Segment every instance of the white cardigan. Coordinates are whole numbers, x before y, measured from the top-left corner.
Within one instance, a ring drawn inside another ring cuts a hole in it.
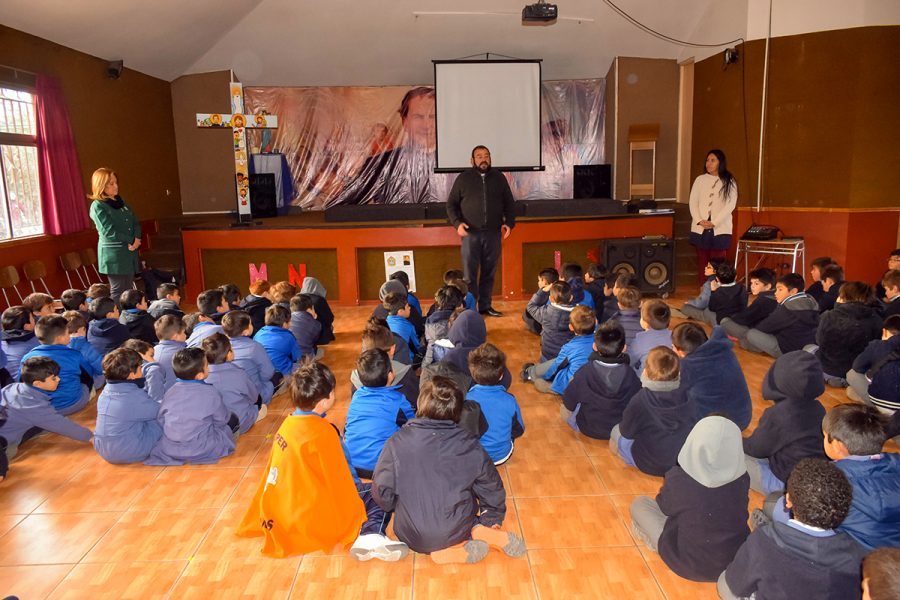
[[[689,205],[692,218],[691,233],[703,234],[704,229],[697,223],[702,220],[710,220],[714,224],[714,235],[721,235],[732,234],[733,225],[732,220],[732,213],[736,206],[738,196],[737,185],[733,180],[727,198],[723,197],[721,179],[717,176],[704,173],[695,179],[691,191]]]

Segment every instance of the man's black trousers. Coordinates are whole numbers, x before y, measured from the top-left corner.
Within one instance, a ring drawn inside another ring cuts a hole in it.
[[[465,279],[469,282],[470,290],[477,301],[477,307],[480,312],[491,308],[491,297],[493,289],[496,269],[501,257],[501,231],[474,231],[470,230],[468,235],[461,239],[461,252]]]

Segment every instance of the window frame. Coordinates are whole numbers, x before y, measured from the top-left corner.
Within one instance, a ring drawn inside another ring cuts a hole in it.
[[[0,239],[0,246],[10,245],[23,241],[33,241],[43,237],[50,237],[44,232],[28,235],[14,236],[11,210],[9,200],[9,188],[7,184],[6,171],[2,166],[3,157],[0,152],[0,185],[3,185],[5,202],[2,209],[5,213],[11,236],[6,239]],[[38,148],[37,117],[35,106],[35,135],[0,132],[0,145],[18,146]],[[24,92],[30,94],[34,100],[37,96],[37,91],[35,87],[0,79],[0,88]],[[39,194],[38,198],[40,203],[40,182],[38,174],[38,179],[35,183]],[[41,211],[41,223],[43,228],[44,222],[43,211]]]

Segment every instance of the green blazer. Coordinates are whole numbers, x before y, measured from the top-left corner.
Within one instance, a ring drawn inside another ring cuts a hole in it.
[[[134,240],[141,237],[141,229],[140,224],[134,212],[126,205],[119,209],[113,208],[108,202],[95,200],[91,202],[89,214],[96,227],[99,236],[98,245],[98,269],[101,273],[109,275],[135,275],[139,270],[139,260],[137,251],[131,251],[127,248]]]

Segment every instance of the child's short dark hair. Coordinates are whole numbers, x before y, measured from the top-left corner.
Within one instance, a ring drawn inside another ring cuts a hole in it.
[[[205,352],[201,348],[195,347],[188,347],[180,350],[175,353],[172,360],[173,370],[177,378],[185,380],[191,380],[195,379],[197,375],[203,372],[207,364]]]
[[[637,274],[625,271],[619,271],[617,274],[613,287],[621,289],[629,287],[633,287],[637,288],[639,284]]]
[[[881,547],[876,549],[865,556],[862,563],[862,575],[867,587],[871,600],[894,600],[900,597],[900,548]]]
[[[727,260],[725,256],[715,256],[709,258],[707,262],[711,265],[714,271],[715,271],[718,265],[725,263]]]
[[[171,340],[173,336],[185,330],[185,325],[182,319],[170,314],[166,314],[157,319],[154,324],[154,330],[159,340]]]
[[[128,379],[131,374],[141,369],[143,360],[139,353],[132,348],[121,347],[108,353],[102,360],[102,367],[106,381],[124,381]]]
[[[222,291],[226,302],[230,305],[237,303],[241,298],[241,290],[236,284],[230,283],[220,285],[218,289]]]
[[[717,281],[722,284],[730,284],[735,281],[736,273],[735,267],[731,263],[724,262],[716,266],[715,272]]]
[[[287,281],[279,281],[270,287],[269,291],[273,302],[278,303],[288,303],[293,296],[297,293],[296,287]]]
[[[379,348],[374,348],[362,352],[357,361],[357,371],[360,381],[364,386],[377,388],[387,386],[389,373],[392,372],[391,361],[387,353],[383,350]]]
[[[549,292],[551,303],[566,305],[571,304],[572,300],[571,286],[565,280],[558,280],[551,285]]]
[[[274,304],[268,307],[265,312],[265,324],[268,326],[282,327],[290,321],[291,315],[289,310],[283,306],[278,304]]]
[[[312,356],[307,356],[299,362],[290,379],[289,388],[292,401],[300,410],[311,411],[319,401],[328,398],[335,389],[336,381],[333,373],[325,364],[315,361]]]
[[[87,296],[93,300],[95,300],[99,298],[110,297],[111,293],[110,286],[104,283],[95,283],[90,286],[87,291]]]
[[[126,289],[120,296],[120,305],[123,310],[135,309],[145,298],[145,294],[141,290],[133,289]]]
[[[61,293],[61,300],[63,307],[67,310],[77,311],[87,300],[87,296],[84,291],[76,289],[67,289]]]
[[[458,287],[451,285],[444,285],[436,291],[434,297],[436,310],[453,310],[458,306],[462,304],[464,300],[464,296]]]
[[[885,273],[881,281],[882,285],[885,289],[891,289],[896,287],[900,287],[900,270],[894,269]]]
[[[231,310],[222,317],[221,325],[226,335],[230,338],[240,337],[247,328],[251,326],[252,320],[247,312],[240,310]]]
[[[45,293],[33,293],[27,295],[23,300],[23,305],[27,307],[33,313],[39,313],[44,307],[53,303],[53,298],[49,295]]]
[[[308,294],[297,294],[291,298],[290,307],[291,312],[304,312],[314,307],[314,302],[312,296]]]
[[[50,358],[45,356],[34,356],[22,362],[20,373],[20,382],[30,385],[37,381],[45,381],[49,376],[59,375],[60,369],[58,364]]]
[[[708,337],[704,329],[696,323],[689,322],[685,322],[678,325],[673,329],[672,336],[672,343],[674,347],[688,355],[692,353],[700,346],[708,341]]]
[[[219,289],[210,289],[200,293],[197,298],[197,306],[200,313],[206,316],[210,317],[217,313],[224,299],[224,293]]]
[[[680,368],[680,361],[678,356],[670,348],[662,346],[658,346],[650,350],[646,357],[644,371],[648,378],[653,381],[674,381],[679,378]]]
[[[830,409],[823,420],[822,427],[826,437],[829,442],[836,440],[842,442],[852,456],[867,456],[880,453],[886,440],[885,425],[885,419],[877,409],[871,406],[859,404],[840,404]]]
[[[462,295],[464,299],[467,294],[469,289],[468,284],[463,278],[455,278],[450,280],[447,284],[455,287],[459,290]]]
[[[596,319],[594,311],[588,307],[583,305],[577,305],[570,313],[569,321],[575,335],[579,336],[593,333],[596,323]]]
[[[270,291],[271,287],[270,283],[266,280],[262,279],[259,279],[250,284],[249,289],[250,294],[257,296],[261,296],[266,293]]]
[[[87,322],[82,314],[76,310],[68,310],[62,314],[62,317],[66,319],[68,325],[67,329],[70,334],[74,334],[82,328],[87,329]]]
[[[811,267],[816,267],[821,271],[822,269],[830,264],[833,264],[834,262],[832,258],[828,256],[814,258],[811,262]]]
[[[598,353],[605,358],[615,358],[621,355],[625,346],[625,334],[624,329],[620,323],[615,319],[611,319],[599,325],[595,333],[594,342]]]
[[[668,328],[671,317],[671,311],[668,305],[662,300],[655,299],[644,302],[641,307],[641,318],[654,330],[663,330]]]
[[[885,320],[884,319],[883,328],[893,335],[900,334],[900,314],[896,314],[888,316]]]
[[[788,290],[797,289],[795,290],[801,291],[805,289],[804,277],[798,273],[789,273],[784,275],[783,275],[777,279],[777,283],[781,284]]]
[[[828,530],[834,529],[844,521],[850,509],[852,498],[852,488],[843,472],[831,462],[822,459],[806,458],[798,462],[790,474],[787,484],[787,492],[790,497],[794,518],[804,524]]]
[[[409,277],[407,273],[403,271],[395,271],[389,276],[389,280],[396,280],[401,282],[407,290],[409,290],[410,282]]]
[[[182,322],[184,326],[184,332],[189,338],[192,334],[194,328],[200,320],[201,315],[202,314],[198,312],[186,313],[182,318]]]
[[[365,328],[362,335],[362,352],[375,348],[388,352],[394,347],[395,341],[393,332],[386,326],[373,323],[368,323]]]
[[[763,268],[756,269],[750,272],[748,280],[752,280],[755,279],[764,285],[774,286],[776,279],[775,273],[772,269],[763,267]]]
[[[408,305],[408,298],[407,294],[398,292],[391,292],[386,295],[383,301],[383,307],[388,311],[390,315],[396,315]]]
[[[209,364],[218,365],[226,362],[227,355],[232,349],[229,338],[225,334],[217,332],[203,339],[201,343],[201,346],[206,355]]]
[[[607,273],[607,269],[605,265],[593,262],[588,265],[586,273],[593,279],[605,279]]]
[[[120,345],[120,348],[124,348],[132,350],[142,355],[146,354],[153,350],[153,345],[141,339],[131,338]]]
[[[17,305],[7,308],[0,317],[0,326],[4,331],[11,330],[23,330],[27,324],[32,323],[33,319],[31,311],[23,305]]]
[[[559,272],[555,268],[549,267],[542,269],[539,273],[539,278],[543,280],[549,284],[551,284],[559,280]]]
[[[873,300],[873,291],[871,286],[864,282],[852,281],[842,283],[839,288],[838,297],[846,303],[856,303],[867,304]]]
[[[456,269],[450,269],[445,272],[443,276],[443,280],[445,284],[450,284],[451,280],[458,279],[464,280],[464,275],[463,271]]]
[[[506,369],[506,356],[501,350],[491,343],[486,342],[477,347],[468,354],[468,367],[474,381],[480,385],[490,386],[497,385],[500,381]]]
[[[631,310],[638,309],[640,306],[641,294],[639,288],[632,286],[628,286],[623,288],[620,288],[616,294],[617,303],[623,308],[627,310]]]
[[[452,380],[446,377],[435,375],[422,386],[417,403],[416,417],[440,420],[449,420],[458,423],[462,413],[463,405],[463,393]]]
[[[583,275],[583,270],[580,264],[574,263],[567,263],[562,266],[562,278],[568,280],[574,278],[581,278]]]
[[[48,315],[40,318],[35,325],[35,334],[39,341],[44,345],[53,344],[57,338],[68,333],[68,322],[62,316],[56,315]]]
[[[108,314],[114,312],[116,309],[116,304],[114,300],[108,296],[102,296],[104,297],[99,297],[93,300],[89,311],[93,319],[101,319],[106,318]]]
[[[163,299],[167,296],[176,294],[176,293],[180,292],[180,288],[174,283],[167,282],[159,285],[156,289],[156,295],[158,299]]]
[[[831,279],[833,283],[840,283],[844,281],[844,269],[837,264],[833,263],[821,269],[821,280]]]

